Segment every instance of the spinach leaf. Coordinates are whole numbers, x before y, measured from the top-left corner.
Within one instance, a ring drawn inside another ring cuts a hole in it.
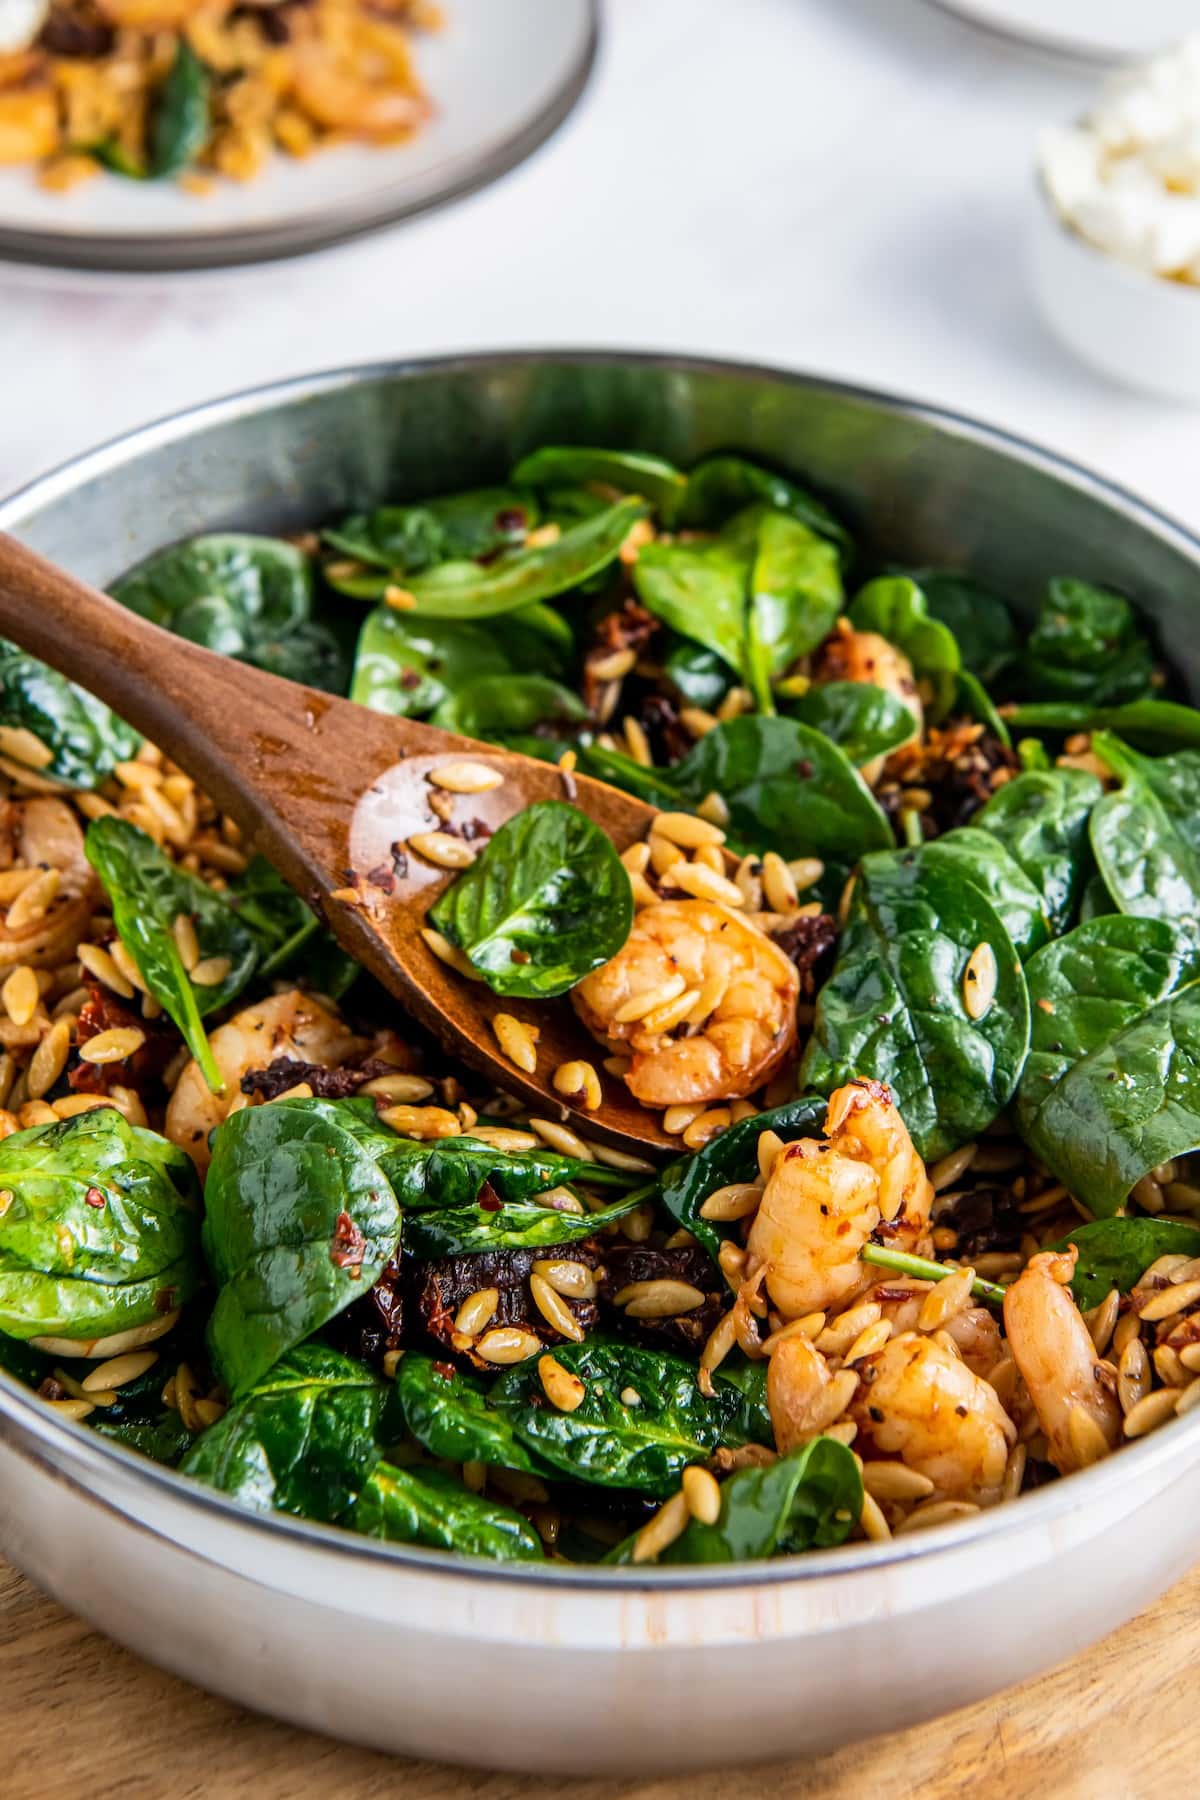
[[[810,687],[806,694],[788,705],[788,714],[837,745],[858,769],[910,741],[918,734],[913,712],[891,693],[870,683],[836,681]]]
[[[929,615],[946,626],[958,643],[964,668],[984,683],[993,683],[1011,665],[1020,645],[1011,612],[1005,602],[966,573],[926,568],[907,572],[924,595]]]
[[[207,68],[193,50],[185,37],[179,36],[174,59],[155,101],[149,136],[148,176],[153,180],[174,176],[190,166],[204,148],[210,132],[210,76]]]
[[[929,858],[923,850],[873,854],[862,862],[834,972],[818,996],[813,1034],[800,1069],[799,1085],[827,1094],[854,1078],[868,1077],[888,1083],[919,1153],[927,1160],[942,1156],[987,1128],[1012,1097],[1025,1059],[1030,1029],[1028,994],[1012,941],[994,907],[950,860]],[[996,970],[995,996],[982,1017],[970,1018],[963,997],[966,966],[977,949],[986,944],[992,949]]]
[[[992,833],[971,825],[950,830],[921,849],[922,860],[935,866],[944,863],[985,895],[1001,918],[1022,963],[1048,941],[1049,933],[1041,893],[1001,842]]]
[[[640,554],[633,570],[634,586],[643,605],[675,631],[706,646],[745,678],[763,711],[773,711],[770,681],[800,656],[815,648],[833,627],[843,602],[837,554],[829,543],[786,514],[755,506],[739,514],[711,541],[650,544]]]
[[[975,720],[1000,741],[1005,748],[1011,748],[1011,739],[1007,723],[978,678],[967,669],[959,669],[954,710]]]
[[[429,919],[465,954],[496,993],[546,998],[565,992],[612,957],[628,938],[633,912],[629,878],[610,839],[592,820],[567,803],[545,799],[531,804],[505,822],[491,838],[476,861],[450,884],[430,910]]]
[[[1171,1221],[1143,1217],[1111,1218],[1083,1224],[1054,1248],[1065,1249],[1073,1243],[1080,1253],[1071,1286],[1078,1305],[1085,1311],[1101,1303],[1114,1285],[1123,1296],[1136,1286],[1145,1270],[1160,1256],[1171,1254],[1193,1257],[1200,1255],[1200,1227]]]
[[[845,561],[853,551],[853,539],[838,519],[820,500],[787,478],[734,454],[717,454],[704,459],[689,473],[683,506],[678,522],[681,526],[717,529],[736,513],[757,502],[787,514],[812,531],[837,545]]]
[[[721,1512],[712,1526],[693,1519],[682,1534],[655,1560],[661,1564],[710,1564],[754,1560],[843,1544],[859,1518],[863,1503],[862,1475],[852,1452],[836,1439],[820,1436],[765,1467],[743,1469],[721,1483]],[[608,1563],[631,1564],[635,1537],[630,1537],[604,1559]]]
[[[502,636],[490,627],[467,620],[433,620],[382,605],[368,613],[359,636],[349,697],[378,711],[409,717],[425,716],[467,684],[483,677],[521,671],[561,674],[572,652],[573,636],[563,617],[547,606],[535,605],[510,615]]]
[[[1144,919],[1117,914],[1099,917],[1042,949],[1025,969],[1031,1004],[1031,1047],[1017,1095],[1017,1115],[1024,1132],[1036,1131],[1036,1113],[1050,1090],[1072,1066],[1096,1048],[1110,1042],[1122,1028],[1184,984],[1200,976],[1200,952],[1186,934],[1164,920]]]
[[[828,1100],[821,1096],[805,1096],[737,1122],[698,1152],[677,1157],[661,1172],[657,1196],[677,1223],[691,1232],[715,1260],[723,1237],[736,1234],[736,1224],[718,1225],[699,1216],[702,1202],[717,1189],[738,1182],[758,1181],[757,1143],[762,1131],[772,1130],[785,1138],[821,1133]]]
[[[469,681],[441,702],[431,717],[435,725],[473,737],[494,740],[532,731],[538,726],[581,724],[590,717],[577,693],[542,675],[510,673],[480,676]]]
[[[511,479],[515,485],[537,489],[574,487],[597,483],[622,493],[641,495],[669,525],[677,514],[687,486],[687,478],[664,459],[643,453],[592,448],[546,446],[529,453],[514,468]]]
[[[277,1511],[326,1522],[345,1521],[380,1455],[376,1437],[387,1393],[386,1385],[363,1365],[319,1343],[299,1344],[255,1380],[250,1390],[198,1439],[181,1464],[181,1472],[223,1491],[254,1511]]]
[[[132,956],[148,988],[176,1024],[214,1092],[223,1084],[200,1020],[229,1002],[244,988],[254,970],[258,954],[251,932],[213,889],[172,862],[145,833],[122,818],[108,814],[90,823],[85,840],[85,851],[108,896],[118,934]],[[193,919],[202,959],[227,959],[229,969],[220,981],[199,987],[185,971],[171,927],[181,913]]]
[[[1078,913],[1079,924],[1087,923],[1096,918],[1113,915],[1117,910],[1101,875],[1094,871],[1086,884],[1080,898]]]
[[[444,1207],[417,1213],[408,1222],[405,1246],[418,1256],[429,1259],[489,1250],[531,1248],[562,1244],[588,1237],[623,1218],[641,1203],[641,1196],[636,1192],[602,1209],[580,1215],[561,1212],[533,1201],[503,1203],[498,1211],[479,1205]]]
[[[924,593],[916,582],[906,577],[878,577],[859,590],[848,612],[855,629],[876,632],[893,644],[910,660],[931,719],[936,722],[950,711],[956,699],[961,658],[956,638],[941,620],[930,615]]]
[[[1025,1140],[1074,1195],[1097,1217],[1115,1214],[1139,1179],[1159,1164],[1200,1148],[1200,982],[1194,981],[1143,1012],[1067,1070],[1024,1124]]]
[[[664,640],[663,673],[685,703],[707,710],[715,710],[736,679],[735,673],[724,659],[713,650],[668,631]]]
[[[375,1158],[350,1133],[332,1121],[321,1102],[299,1102],[243,1109],[216,1130],[205,1194],[204,1248],[219,1290],[208,1328],[209,1349],[217,1372],[236,1397],[252,1389],[271,1366],[367,1290],[399,1245],[401,1215],[392,1189]]]
[[[1200,751],[1184,751],[1162,759],[1144,757],[1108,734],[1098,733],[1093,740],[1095,750],[1122,780],[1121,789],[1103,795],[1092,811],[1089,827],[1092,848],[1107,889],[1120,912],[1183,923],[1200,942]]]
[[[323,684],[345,685],[341,654],[334,637],[311,621],[312,577],[308,557],[294,545],[269,537],[233,533],[198,536],[156,554],[112,586],[113,597],[140,615],[190,641],[270,671]]]
[[[423,573],[405,578],[405,587],[414,600],[417,612],[429,618],[477,620],[510,613],[569,591],[612,564],[633,525],[648,512],[643,501],[629,497],[563,531],[555,541],[535,547],[509,550],[486,564],[472,559],[443,560]],[[386,571],[375,577],[356,577],[352,582],[336,581],[341,592],[354,592],[357,597],[379,597],[390,583]]]
[[[115,1420],[98,1411],[88,1421],[89,1427],[104,1437],[168,1467],[176,1467],[195,1441],[194,1436],[183,1423],[177,1411],[164,1408],[156,1417]]]
[[[995,835],[1042,894],[1049,926],[1056,935],[1068,929],[1092,864],[1087,825],[1093,808],[1104,790],[1096,776],[1076,769],[1027,770],[999,788],[975,816],[972,824]]]
[[[103,703],[6,640],[0,639],[0,725],[32,731],[49,749],[52,757],[40,772],[47,777],[80,789],[96,789],[111,775],[117,763],[134,758],[143,739],[114,715]]]
[[[791,718],[744,716],[719,724],[703,736],[681,762],[669,771],[642,771],[645,778],[627,777],[626,759],[590,746],[580,757],[581,766],[656,803],[695,807],[711,791],[720,792],[729,810],[729,837],[736,849],[776,849],[785,859],[809,854],[832,862],[851,863],[866,851],[889,846],[895,841],[887,817],[843,751],[817,730]]]
[[[1120,706],[1098,707],[1085,702],[1063,701],[1021,703],[1006,709],[1010,721],[1016,728],[1063,733],[1107,731],[1151,754],[1164,754],[1180,748],[1200,749],[1200,710],[1180,703],[1150,697],[1134,700]]]
[[[368,1536],[507,1561],[542,1560],[543,1552],[537,1532],[518,1511],[498,1501],[472,1493],[450,1474],[436,1468],[400,1468],[380,1461],[365,1482],[354,1510],[353,1528]]]
[[[1148,694],[1155,669],[1150,647],[1138,629],[1131,604],[1120,595],[1079,580],[1056,578],[1050,582],[1022,661],[1021,680],[1023,694],[1033,700],[1082,700],[1099,707],[1113,706]]]
[[[411,1350],[405,1352],[398,1365],[395,1379],[398,1398],[408,1431],[432,1456],[457,1464],[473,1460],[490,1466],[543,1475],[550,1467],[523,1446],[506,1417],[490,1405],[483,1380]]]
[[[345,518],[338,527],[323,532],[324,541],[345,556],[391,572],[395,578],[421,573],[443,562],[488,557],[521,544],[538,519],[538,509],[528,491],[514,487],[493,487],[466,491],[402,506],[383,506]],[[342,591],[356,592],[338,579],[331,582]]]
[[[555,1358],[585,1383],[585,1398],[575,1410],[566,1414],[546,1405],[535,1363],[515,1366],[501,1375],[491,1390],[491,1404],[507,1418],[519,1440],[548,1464],[572,1479],[663,1496],[673,1491],[686,1464],[704,1460],[717,1444],[746,1442],[747,1397],[736,1384],[715,1379],[716,1396],[706,1399],[697,1386],[695,1365],[679,1357],[595,1336],[582,1343],[555,1347]],[[635,1407],[620,1397],[631,1389],[640,1397]]]
[[[0,1188],[9,1198],[0,1219],[0,1331],[18,1339],[49,1337],[91,1340],[149,1324],[189,1299],[200,1287],[199,1195],[189,1158],[165,1139],[128,1123],[114,1108],[98,1108],[61,1122],[17,1132],[0,1141]]]
[[[230,883],[228,901],[256,941],[258,960],[256,974],[262,979],[288,975],[300,980],[305,987],[336,999],[345,994],[361,972],[358,963],[340,948],[331,934],[324,930],[318,917],[263,856],[254,856],[243,875]]]

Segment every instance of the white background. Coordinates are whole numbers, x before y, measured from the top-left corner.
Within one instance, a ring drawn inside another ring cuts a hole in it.
[[[949,404],[1076,456],[1200,527],[1200,414],[1129,394],[1082,369],[1049,337],[1034,310],[1024,269],[1035,139],[1040,125],[1075,114],[1097,77],[985,36],[915,0],[609,0],[600,64],[576,113],[535,157],[496,186],[442,212],[333,253],[246,273],[114,286],[0,270],[1,488],[7,489],[86,446],[176,407],[279,375],[374,358],[455,349],[541,345],[623,346],[712,352],[810,369]]]

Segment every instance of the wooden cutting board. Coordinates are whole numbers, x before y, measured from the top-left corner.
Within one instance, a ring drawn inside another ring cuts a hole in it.
[[[0,1563],[0,1691],[3,1695],[0,1794],[11,1800],[148,1800],[251,1796],[256,1800],[519,1800],[696,1800],[869,1800],[949,1800],[973,1789],[995,1800],[1150,1800],[1195,1791],[1195,1738],[1200,1694],[1200,1567],[1151,1609],[1103,1643],[1048,1676],[940,1720],[811,1762],[671,1780],[621,1782],[542,1780],[407,1763],[346,1747],[264,1720],[160,1673],[69,1615]],[[970,1654],[970,1618],[964,1620],[962,1654]]]

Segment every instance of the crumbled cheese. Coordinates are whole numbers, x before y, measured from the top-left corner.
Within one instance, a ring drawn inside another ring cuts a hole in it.
[[[49,12],[49,0],[0,0],[0,54],[10,54],[28,48],[37,36]]]
[[[1042,138],[1040,162],[1046,189],[1059,215],[1087,240],[1114,257],[1152,274],[1200,282],[1200,33],[1150,61],[1120,72],[1107,83],[1095,105],[1078,125],[1048,131]]]

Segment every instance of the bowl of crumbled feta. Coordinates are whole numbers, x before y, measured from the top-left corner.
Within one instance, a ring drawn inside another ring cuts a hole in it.
[[[1074,124],[1047,130],[1040,145],[1040,195],[1033,241],[1033,281],[1047,321],[1058,336],[1088,362],[1119,381],[1179,400],[1200,402],[1200,37],[1198,33],[1151,59],[1118,72],[1106,83],[1092,108]]]

